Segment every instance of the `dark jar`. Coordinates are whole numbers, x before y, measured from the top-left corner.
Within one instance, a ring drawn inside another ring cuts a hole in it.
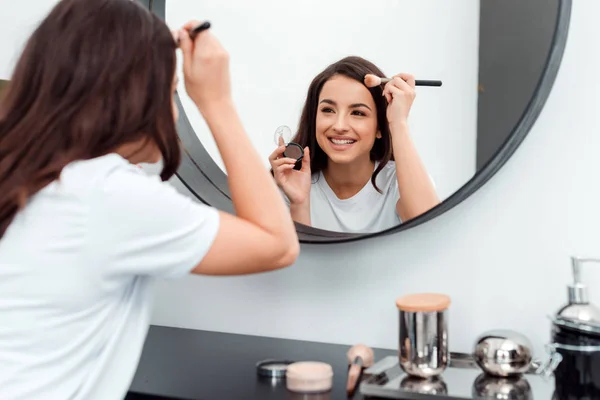
[[[554,324],[552,331],[553,344],[549,346],[563,358],[554,370],[555,388],[555,399],[560,400],[600,400],[600,334],[592,331],[585,331],[572,327]]]

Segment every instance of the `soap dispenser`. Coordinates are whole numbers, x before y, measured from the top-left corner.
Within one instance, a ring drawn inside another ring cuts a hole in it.
[[[554,359],[562,359],[554,369],[555,389],[555,394],[559,400],[600,400],[600,308],[590,303],[587,286],[582,282],[581,275],[582,266],[587,263],[600,263],[600,259],[572,257],[573,283],[568,286],[568,303],[557,312],[552,321],[552,350],[560,355]]]
[[[586,327],[588,323],[594,324],[600,324],[600,308],[590,303],[589,299],[588,288],[582,281],[581,276],[581,271],[583,263],[592,262],[600,263],[600,259],[586,259],[575,257],[571,258],[572,263],[573,283],[568,286],[568,304],[561,308],[556,315],[556,319],[562,322],[579,326],[584,330],[592,329]]]

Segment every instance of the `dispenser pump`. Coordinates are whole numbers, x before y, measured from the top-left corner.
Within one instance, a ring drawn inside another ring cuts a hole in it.
[[[594,262],[600,264],[600,259],[589,258],[571,257],[572,263],[573,283],[568,286],[568,296],[569,304],[563,307],[557,314],[558,319],[565,319],[580,324],[590,324],[595,325],[600,324],[600,309],[589,302],[588,287],[582,282],[581,275],[581,270],[584,263],[589,263]]]
[[[588,290],[587,285],[583,284],[581,277],[581,268],[583,263],[588,262],[596,262],[600,263],[600,260],[594,259],[586,259],[575,257],[571,257],[572,265],[573,279],[573,283],[568,286],[568,296],[570,304],[588,304],[589,302]]]

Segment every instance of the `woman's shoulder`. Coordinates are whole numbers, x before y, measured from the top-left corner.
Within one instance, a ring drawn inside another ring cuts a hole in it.
[[[383,167],[376,178],[378,183],[382,185],[386,185],[396,180],[396,165],[394,161],[388,161]]]
[[[382,170],[383,171],[393,171],[393,172],[395,175],[396,167],[395,161],[391,160],[389,160],[384,166]]]
[[[143,169],[116,154],[111,154],[102,157],[73,163],[68,166],[59,180],[64,182],[65,189],[59,189],[64,193],[68,191],[74,193],[65,193],[71,198],[77,197],[98,215],[103,215],[112,220],[120,218],[139,221],[145,218],[164,219],[179,217],[182,212],[187,213],[189,217],[202,215],[213,212],[206,209],[211,208],[195,202],[192,198],[181,193],[172,185],[167,182],[162,181],[158,174]],[[171,223],[165,221],[165,227]],[[156,214],[159,209],[160,217]]]
[[[139,168],[133,165],[121,156],[115,153],[111,153],[106,155],[90,159],[73,161],[64,168],[61,174],[61,179],[65,176],[78,176],[84,174],[88,174],[92,176],[102,175],[109,176],[114,173],[129,173],[136,172]]]
[[[85,160],[79,160],[71,163],[66,166],[61,173],[60,179],[54,183],[54,189],[57,190],[77,193],[84,195],[88,194],[96,196],[100,196],[104,194],[116,195],[120,196],[140,189],[140,186],[154,185],[162,183],[157,176],[152,176],[143,171],[140,167],[132,164],[127,160],[115,153],[111,153],[103,156]]]

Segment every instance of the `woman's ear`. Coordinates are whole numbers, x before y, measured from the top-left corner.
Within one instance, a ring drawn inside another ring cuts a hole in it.
[[[380,131],[378,130],[376,133],[376,137],[377,139],[381,139],[382,137],[382,135]]]

